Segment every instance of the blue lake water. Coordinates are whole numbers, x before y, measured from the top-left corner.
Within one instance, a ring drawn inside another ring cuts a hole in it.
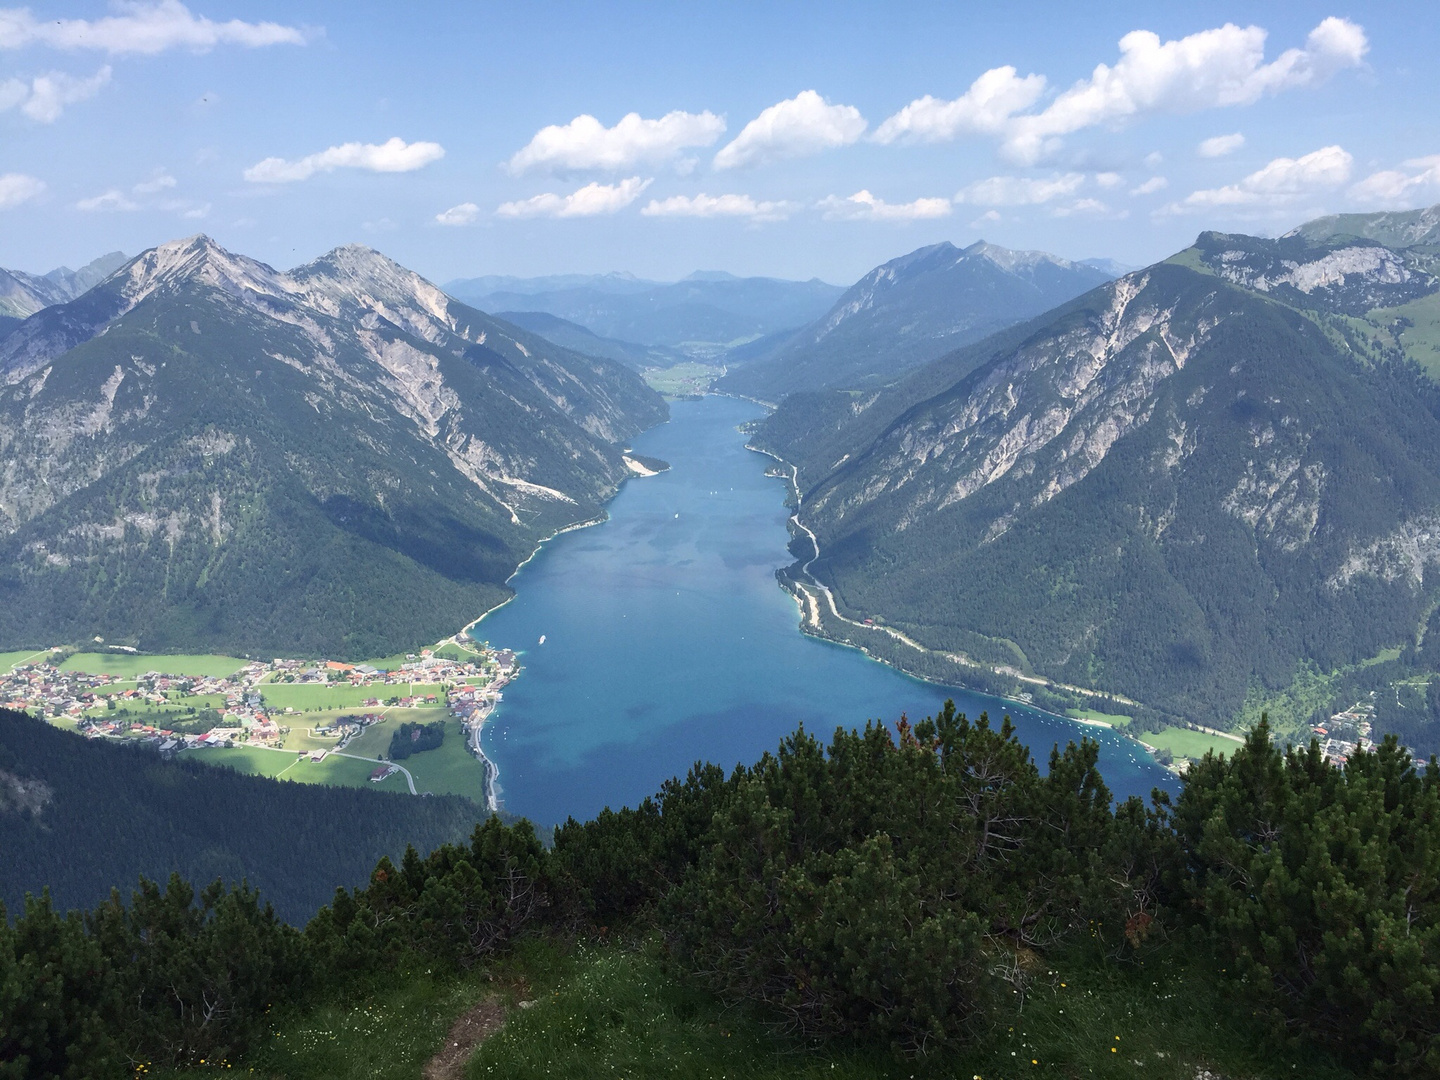
[[[972,718],[987,710],[995,721],[1008,712],[1042,767],[1053,745],[1089,736],[1100,741],[1102,774],[1118,798],[1176,786],[1173,777],[1134,744],[1106,729],[1087,726],[994,698],[914,680],[853,650],[802,635],[797,604],[776,582],[774,570],[789,563],[785,481],[764,475],[771,460],[746,448],[737,426],[762,414],[758,406],[721,396],[672,404],[672,420],[635,440],[635,451],[669,461],[668,473],[627,481],[609,507],[609,521],[553,538],[511,580],[517,596],[473,628],[477,637],[521,653],[523,669],[484,730],[483,748],[498,766],[502,807],[542,825],[591,817],[605,806],[632,805],[701,758],[727,767],[752,762],[800,724],[827,739],[837,726],[858,727],[873,717],[893,724],[904,712],[914,721],[935,712],[948,696]]]

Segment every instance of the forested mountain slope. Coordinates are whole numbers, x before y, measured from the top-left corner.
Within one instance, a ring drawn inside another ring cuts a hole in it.
[[[1303,663],[1328,671],[1414,640],[1433,604],[1433,564],[1440,556],[1440,428],[1436,393],[1375,313],[1437,296],[1433,259],[1426,249],[1393,249],[1348,233],[1312,240],[1299,231],[1278,241],[1209,233],[1175,258],[1102,287],[1036,321],[941,360],[880,393],[797,396],[762,424],[756,443],[798,465],[804,522],[818,534],[821,555],[811,568],[852,615],[877,615],[930,647],[1118,693],[1195,720],[1227,722],[1251,690],[1287,686]]]
[[[24,714],[0,708],[0,900],[12,914],[22,910],[26,891],[38,895],[47,887],[60,910],[94,906],[108,897],[111,887],[132,888],[141,874],[162,881],[173,872],[205,884],[218,877],[259,887],[283,918],[300,925],[331,898],[338,883],[363,884],[377,859],[402,855],[408,843],[424,850],[465,838],[486,811],[453,795],[433,798],[270,780],[189,761],[163,761],[154,751],[79,738]]]
[[[947,242],[922,248],[877,267],[849,289],[823,318],[796,334],[768,356],[732,369],[720,384],[721,389],[773,402],[793,392],[835,387],[852,388],[887,383],[908,370],[1022,320],[1036,316],[1110,279],[1112,275],[1092,266],[1074,263],[1040,252],[1013,251],[981,241],[961,250]]]
[[[149,250],[77,300],[42,310],[0,342],[0,603],[0,643],[23,646],[99,636],[152,649],[198,648],[268,654],[381,655],[450,633],[507,595],[503,583],[541,538],[566,525],[593,518],[626,475],[621,443],[665,417],[664,402],[623,365],[571,352],[458,303],[424,280],[368,248],[347,246],[286,274],[225,251],[203,236]]]

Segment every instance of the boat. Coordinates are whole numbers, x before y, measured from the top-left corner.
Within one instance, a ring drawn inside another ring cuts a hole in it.
[[[538,644],[544,646],[546,639],[546,635],[542,634],[539,638]]]

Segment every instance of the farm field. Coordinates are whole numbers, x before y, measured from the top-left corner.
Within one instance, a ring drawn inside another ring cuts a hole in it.
[[[0,652],[0,670],[7,671],[21,663],[33,660],[39,660],[48,654],[44,650],[38,651],[23,650],[11,652]]]
[[[424,694],[443,694],[440,685],[423,683],[369,686],[352,686],[348,684],[304,684],[264,683],[257,687],[269,708],[277,710],[290,708],[298,712],[310,712],[319,710],[354,709],[362,708],[365,701],[376,698],[382,701],[390,697]]]
[[[423,752],[399,762],[413,774],[417,791],[429,791],[435,794],[454,794],[466,797],[484,805],[484,768],[468,751],[462,726],[458,720],[446,719],[445,724],[445,739],[439,748]],[[379,727],[393,729],[400,721],[400,709],[392,716],[390,722]],[[387,747],[389,738],[388,731],[385,735]],[[417,721],[425,718],[415,715]]]
[[[1168,750],[1174,756],[1198,760],[1212,749],[1218,754],[1232,755],[1241,744],[1239,740],[1183,728],[1171,727],[1158,732],[1144,734],[1141,740],[1149,745]]]
[[[197,676],[223,677],[233,674],[248,662],[238,658],[215,655],[201,655],[135,654],[115,652],[101,653],[76,653],[65,660],[59,667],[63,670],[127,677],[133,677],[151,671],[164,673]]]
[[[233,767],[238,771],[302,783],[371,788],[379,790],[409,793],[404,775],[397,773],[378,783],[370,783],[369,776],[376,767],[376,763],[331,755],[320,762],[313,762],[297,753],[250,747],[214,748],[186,752],[204,764]]]

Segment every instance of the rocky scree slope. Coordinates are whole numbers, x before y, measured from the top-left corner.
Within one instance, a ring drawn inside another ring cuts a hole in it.
[[[779,345],[770,355],[731,369],[720,388],[773,403],[793,392],[835,387],[853,388],[886,383],[907,371],[1005,327],[1045,312],[1112,278],[1102,270],[1039,252],[1014,251],[981,241],[961,250],[947,242],[923,248],[879,266],[846,291],[824,317]]]
[[[227,251],[201,235],[149,250],[77,300],[35,313],[0,344],[0,606],[6,610],[0,642],[26,645],[99,636],[148,648],[207,648],[269,654],[380,655],[449,633],[507,595],[503,583],[541,537],[595,516],[626,474],[621,443],[665,417],[664,402],[626,367],[567,351],[460,304],[418,276],[366,247],[346,246],[286,274]]]
[[[1250,689],[1286,687],[1304,662],[1328,671],[1412,639],[1432,604],[1440,549],[1440,422],[1435,389],[1397,348],[1379,346],[1354,313],[1437,295],[1437,282],[1424,251],[1396,250],[1347,233],[1312,242],[1300,233],[1274,241],[1210,233],[1171,260],[1112,282],[1022,327],[951,355],[880,393],[797,395],[757,431],[756,443],[798,465],[803,519],[819,536],[820,557],[811,568],[852,614],[877,615],[932,648],[1131,696],[1167,712],[1213,723],[1230,719]]]

